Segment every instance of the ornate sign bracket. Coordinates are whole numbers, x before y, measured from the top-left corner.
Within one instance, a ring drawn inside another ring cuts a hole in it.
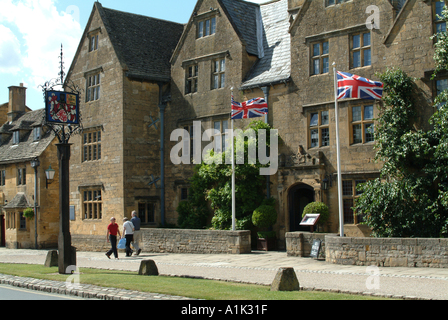
[[[59,77],[46,82],[45,84],[40,86],[43,92],[45,104],[45,114],[43,123],[53,131],[58,138],[61,144],[68,144],[71,136],[82,133],[83,129],[81,119],[80,107],[81,89],[71,81],[64,80],[65,76],[63,57],[63,47],[61,44],[60,67]],[[55,90],[58,88],[66,88],[67,91]]]

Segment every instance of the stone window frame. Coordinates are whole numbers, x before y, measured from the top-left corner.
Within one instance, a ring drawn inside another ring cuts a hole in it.
[[[220,13],[219,9],[212,9],[208,12],[201,14],[195,15],[194,20],[196,27],[196,39],[202,39],[211,36],[215,35],[217,31],[217,27],[218,17]]]
[[[198,63],[194,63],[187,66],[186,65],[185,72],[185,95],[197,93],[198,92],[199,74],[199,65]]]
[[[188,193],[189,189],[186,187],[181,187],[180,190],[180,198],[179,196],[181,203],[182,201],[186,201],[188,200],[189,192]]]
[[[147,225],[156,225],[156,209],[157,203],[154,201],[149,201],[139,200],[137,207],[138,207],[137,212],[138,216],[141,220],[141,224],[142,226]],[[150,208],[152,205],[152,213],[150,209]]]
[[[330,69],[329,63],[330,59],[329,50],[329,39],[325,39],[320,41],[311,43],[310,46],[310,75],[312,76],[324,74],[328,74]],[[319,70],[320,71],[316,72],[315,67],[315,62],[319,62]],[[316,54],[315,49],[315,45],[319,45],[319,54]],[[326,43],[328,47],[328,50],[325,54],[324,49],[324,44]],[[326,73],[325,71],[324,73],[325,67],[325,60],[327,60],[326,64],[328,64]]]
[[[82,212],[82,221],[102,221],[103,217],[103,207],[104,191],[101,186],[92,186],[90,187],[84,187],[80,189],[82,205],[81,204]]]
[[[358,216],[352,209],[355,205],[355,201],[362,193],[356,189],[359,184],[367,182],[371,180],[367,178],[351,178],[347,179],[343,179],[342,190],[343,188],[343,206],[344,224],[358,224],[364,222],[364,216]]]
[[[375,142],[374,134],[375,130],[375,105],[372,101],[372,103],[367,103],[350,105],[348,106],[349,110],[349,116],[350,126],[349,130],[350,138],[350,145],[370,144]],[[361,140],[355,140],[355,128],[361,126]],[[373,124],[374,131],[369,134],[373,134],[373,140],[368,139],[367,132],[368,128]],[[354,108],[361,108],[360,117],[355,119],[354,117],[356,113],[354,113]],[[368,118],[366,114],[366,107],[372,107],[372,117]]]
[[[330,131],[329,127],[330,121],[330,113],[328,109],[325,110],[311,111],[308,116],[308,141],[309,149],[317,148],[330,147]],[[317,130],[318,140],[317,145],[313,145],[313,134],[315,135]],[[324,139],[324,132],[328,132],[328,144],[322,143],[327,139]],[[323,115],[326,112],[328,116],[328,120],[323,120],[325,119]],[[315,117],[317,114],[317,120]],[[317,123],[314,122],[316,119]]]
[[[86,77],[86,103],[91,102],[97,101],[100,99],[101,93],[100,95],[101,89],[101,74],[102,73],[98,72],[97,73],[91,74]]]
[[[99,44],[99,35],[102,31],[101,32],[101,28],[99,28],[89,32],[87,36],[88,42],[88,52],[94,52],[98,50]]]
[[[16,213],[14,212],[8,212],[7,210],[6,215],[6,229],[10,230],[14,230],[17,229],[16,220]]]
[[[366,31],[360,32],[350,34],[350,69],[353,69],[372,66],[372,40],[371,31]],[[359,54],[359,64],[355,65],[355,54]],[[359,37],[359,46],[355,47],[356,43],[355,41],[355,37]],[[366,53],[369,52],[369,62],[366,61]],[[369,35],[369,40],[368,44],[366,44],[366,35]]]
[[[351,0],[325,0],[325,5],[326,7],[330,7],[340,4],[347,2],[353,1]]]
[[[219,134],[215,134],[214,137],[214,149],[215,153],[219,153],[224,152],[227,150],[228,146],[228,132],[226,131],[230,130],[230,118],[228,119],[219,119],[213,120],[213,129],[219,131]],[[219,138],[220,144],[219,142],[219,146],[216,142],[216,138]],[[219,129],[217,126],[218,122],[219,124]],[[224,144],[224,149],[223,147]]]
[[[4,169],[0,169],[0,186],[6,186],[6,170]]]
[[[99,161],[102,159],[102,132],[101,128],[92,128],[91,130],[87,129],[83,132],[82,137],[82,155],[81,159],[82,163],[86,163],[90,162]]]
[[[436,5],[440,3],[445,3],[446,6],[448,3],[447,1],[433,1],[432,6],[432,10],[433,30],[433,34],[439,33],[438,32],[439,26],[441,26],[441,28],[440,32],[444,32],[447,30],[446,26],[446,22],[443,21],[437,18],[437,15],[441,15],[441,8]],[[436,41],[436,40],[437,39],[433,40]]]
[[[225,88],[226,80],[226,58],[221,58],[213,60],[212,65],[212,73],[211,80],[212,86],[211,90],[213,90]]]
[[[26,231],[27,229],[27,219],[24,215],[23,211],[19,211],[18,213],[19,219],[19,230],[22,231]]]
[[[18,168],[17,171],[17,186],[25,186],[26,184],[26,167],[22,167],[24,168]]]
[[[185,71],[186,76],[185,77],[185,95],[194,93],[198,92],[199,88],[199,76],[200,70],[199,65],[211,64],[210,71],[210,79],[212,76],[214,69],[214,61],[219,60],[230,58],[230,52],[228,51],[224,51],[206,55],[193,58],[194,59],[189,59],[182,62],[182,67]],[[188,88],[191,87],[191,83],[187,82],[191,79],[196,79],[196,92],[189,92]],[[191,67],[197,65],[197,75],[195,75]],[[213,90],[212,79],[208,85],[211,90]],[[226,63],[226,70],[228,69],[227,60]]]
[[[434,70],[427,70],[429,71],[425,71],[425,80],[427,80],[431,82],[432,83],[432,87],[433,103],[438,95],[445,90],[448,90],[448,72],[442,72],[436,75],[436,76],[433,80],[432,77],[433,73],[434,75]],[[442,103],[444,104],[438,105],[437,108],[441,108],[441,105],[445,105],[447,103]]]

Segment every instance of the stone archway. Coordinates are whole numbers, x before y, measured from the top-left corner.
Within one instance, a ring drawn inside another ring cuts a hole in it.
[[[303,210],[305,206],[312,202],[315,202],[315,189],[307,184],[300,183],[294,186],[289,190],[288,194],[289,226],[290,232],[299,231],[309,231],[311,228],[300,226],[300,222],[302,221],[302,216]]]

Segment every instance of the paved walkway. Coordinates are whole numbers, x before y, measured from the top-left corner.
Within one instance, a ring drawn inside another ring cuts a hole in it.
[[[119,260],[109,260],[104,253],[90,252],[77,252],[78,268],[92,268],[133,271],[138,272],[141,260],[151,259],[155,261],[161,275],[184,277],[190,277],[266,285],[270,285],[280,267],[293,267],[297,274],[301,287],[306,290],[317,290],[410,299],[427,299],[448,300],[448,269],[418,268],[370,268],[355,266],[336,265],[308,258],[287,257],[286,252],[260,252],[256,251],[251,254],[233,255],[165,254],[143,253],[139,256],[127,257],[122,253]],[[47,253],[45,250],[15,250],[0,248],[0,263],[17,263],[44,264]],[[172,299],[168,296],[155,295],[145,297],[140,296],[139,299]],[[173,297],[173,299],[184,299],[181,297]],[[133,293],[136,298],[138,293]]]

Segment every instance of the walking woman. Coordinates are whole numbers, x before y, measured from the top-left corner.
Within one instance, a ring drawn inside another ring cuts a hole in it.
[[[110,220],[111,222],[107,228],[107,233],[106,238],[107,236],[107,242],[111,242],[111,248],[106,254],[106,256],[110,259],[111,254],[113,253],[115,257],[115,259],[120,259],[118,258],[117,243],[117,233],[119,236],[121,240],[121,235],[120,233],[118,224],[116,224],[116,220],[113,216]]]

